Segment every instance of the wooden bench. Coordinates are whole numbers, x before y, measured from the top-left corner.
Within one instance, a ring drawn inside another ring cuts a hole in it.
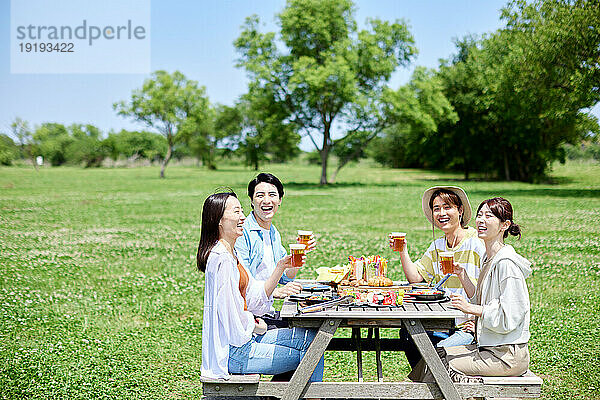
[[[302,397],[315,398],[356,398],[409,399],[442,399],[442,395],[436,383],[392,382],[363,382],[359,384],[355,382],[316,382],[308,384]],[[459,383],[455,384],[460,395],[464,398],[473,397],[479,399],[506,398],[535,398],[541,395],[542,380],[530,371],[519,377],[483,377],[483,384]],[[282,397],[288,384],[287,382],[278,382],[260,381],[260,374],[251,375],[234,375],[228,380],[201,377],[205,397],[242,397],[248,400],[248,397]]]

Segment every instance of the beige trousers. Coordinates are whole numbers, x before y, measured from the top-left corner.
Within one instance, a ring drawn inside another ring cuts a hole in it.
[[[520,376],[527,371],[529,364],[529,354],[527,344],[514,344],[489,347],[478,347],[476,343],[464,346],[456,346],[437,349],[439,354],[451,377],[454,382],[477,382],[481,379],[471,377],[486,376]],[[426,382],[433,382],[433,376],[422,359],[408,377],[413,381]]]

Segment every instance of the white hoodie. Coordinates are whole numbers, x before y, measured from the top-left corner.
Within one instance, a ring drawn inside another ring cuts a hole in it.
[[[506,244],[493,258],[489,271],[482,285],[481,304],[483,308],[482,316],[478,319],[476,336],[479,346],[495,346],[507,344],[522,344],[527,343],[530,337],[529,327],[530,323],[530,304],[527,286],[525,280],[531,273],[531,262],[516,253],[513,247]],[[475,302],[475,294],[470,302]]]

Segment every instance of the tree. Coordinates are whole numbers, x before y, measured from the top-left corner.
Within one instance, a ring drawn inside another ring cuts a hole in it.
[[[66,149],[74,140],[66,128],[63,124],[45,122],[35,129],[32,139],[33,140],[34,156],[41,155],[54,166],[58,166],[64,164],[67,160]]]
[[[141,89],[134,90],[128,103],[123,101],[113,104],[113,108],[117,111],[119,115],[130,117],[161,133],[167,139],[167,151],[161,167],[160,177],[164,178],[164,171],[173,153],[174,145],[181,140],[189,140],[197,134],[201,137],[206,139],[206,151],[211,151],[213,143],[207,138],[208,134],[202,129],[208,117],[209,101],[205,94],[205,88],[195,81],[187,79],[181,72],[177,71],[171,74],[165,71],[155,71],[151,78],[144,81]]]
[[[101,139],[101,133],[99,129],[93,125],[89,124],[84,125],[80,124],[72,124],[67,129],[74,140],[66,147],[65,155],[68,162],[74,164],[82,164],[87,168],[100,166],[105,157],[109,155],[109,148]]]
[[[15,138],[17,139],[19,147],[20,147],[21,157],[30,159],[35,169],[37,170],[37,164],[33,158],[33,154],[32,133],[29,127],[28,122],[24,120],[17,116],[11,124],[11,130]]]
[[[117,133],[111,132],[104,141],[105,146],[108,148],[110,157],[115,161],[120,155],[127,158],[134,157],[138,157],[153,160],[159,157],[167,152],[167,143],[165,137],[157,133],[142,131],[128,131],[124,129]]]
[[[507,180],[535,181],[545,176],[552,162],[556,160],[563,161],[565,156],[563,143],[578,143],[585,134],[582,130],[585,110],[590,108],[600,100],[600,17],[598,1],[545,0],[531,2],[513,1],[501,12],[507,27],[477,41],[465,42],[459,45],[459,54],[452,62],[442,65],[440,75],[445,83],[445,94],[459,114],[460,122],[454,127],[447,127],[449,138],[468,155],[461,163],[467,178],[469,171],[488,171]]]
[[[247,94],[243,95],[237,105],[241,118],[241,128],[240,149],[245,156],[247,164],[253,166],[256,171],[261,161],[271,160],[277,162],[283,162],[293,158],[299,153],[298,145],[301,139],[298,133],[296,124],[286,121],[287,110],[282,103],[275,101],[272,97],[272,92],[261,88],[253,87]]]
[[[449,160],[446,154],[446,147],[450,147],[454,144],[447,144],[438,127],[445,124],[454,124],[458,121],[458,117],[450,103],[443,93],[443,83],[433,70],[429,70],[423,67],[417,67],[413,73],[408,84],[402,86],[396,91],[389,89],[384,90],[380,103],[382,104],[379,120],[381,135],[371,147],[374,157],[378,162],[395,167],[436,167],[445,166]]]
[[[248,17],[241,34],[234,43],[240,55],[237,66],[245,68],[250,78],[249,93],[263,92],[269,94],[260,98],[269,100],[284,111],[278,117],[282,124],[294,124],[294,128],[308,136],[320,153],[322,162],[320,184],[327,184],[328,157],[334,143],[333,139],[338,131],[346,132],[345,137],[361,130],[358,126],[347,127],[349,123],[356,122],[353,105],[362,98],[377,97],[394,70],[399,66],[407,64],[416,51],[413,45],[414,41],[403,20],[391,23],[375,19],[367,20],[368,29],[358,31],[354,16],[353,3],[349,0],[288,0],[285,8],[277,17],[280,30],[278,38],[273,32],[263,34],[258,31],[259,20],[257,16]],[[284,45],[284,49],[277,49],[278,41]],[[321,145],[316,144],[320,135]]]
[[[8,135],[0,133],[0,165],[12,165],[12,162],[18,157],[19,153],[19,149],[12,139]]]
[[[214,128],[215,120],[215,112],[214,108],[208,106],[207,102],[204,115],[203,113],[200,118],[195,117],[187,121],[182,128],[180,133],[182,140],[187,146],[190,153],[195,155],[209,169],[216,169],[216,155],[217,146],[221,138]]]
[[[489,155],[494,149],[494,130],[490,128],[490,121],[494,119],[491,113],[492,96],[488,83],[494,80],[494,73],[486,73],[486,62],[482,60],[483,54],[481,48],[483,40],[474,36],[467,36],[460,40],[455,40],[458,51],[451,60],[443,62],[438,73],[438,77],[443,85],[443,93],[450,102],[458,117],[458,122],[442,123],[439,128],[445,142],[453,145],[444,146],[443,150],[446,160],[445,167],[449,169],[457,169],[463,171],[465,179],[469,179],[471,171],[494,171],[493,163]]]

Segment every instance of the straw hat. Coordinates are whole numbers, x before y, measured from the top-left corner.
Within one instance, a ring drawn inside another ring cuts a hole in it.
[[[463,217],[462,226],[465,227],[467,226],[471,218],[472,214],[471,206],[467,196],[465,192],[462,188],[454,186],[437,186],[429,188],[425,191],[422,197],[422,208],[425,215],[429,221],[433,224],[432,210],[429,206],[430,199],[435,191],[442,189],[447,190],[456,194],[460,199],[462,204],[463,210]]]

